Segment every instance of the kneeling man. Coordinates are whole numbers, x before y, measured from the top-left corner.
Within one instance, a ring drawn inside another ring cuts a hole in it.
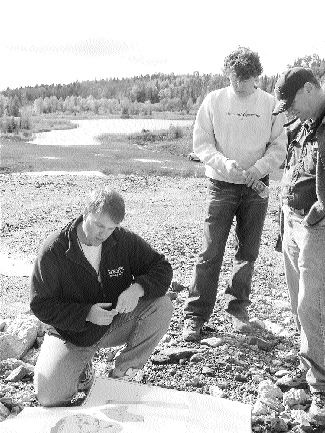
[[[172,304],[169,298],[165,295],[172,280],[172,269],[167,260],[138,235],[120,226],[125,214],[125,204],[121,195],[113,189],[93,191],[82,215],[69,223],[60,231],[49,236],[45,242],[35,262],[31,280],[31,310],[43,322],[49,325],[35,369],[34,380],[35,389],[39,402],[44,406],[60,406],[69,405],[74,393],[90,386],[93,376],[91,364],[92,357],[99,348],[126,345],[115,359],[115,367],[110,374],[113,378],[131,377],[141,369],[168,328],[173,310]]]

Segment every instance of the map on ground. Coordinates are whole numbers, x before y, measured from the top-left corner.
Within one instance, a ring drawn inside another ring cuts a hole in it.
[[[0,433],[145,433],[251,433],[251,406],[221,398],[189,392],[166,389],[150,385],[146,385],[99,377],[95,381],[83,405],[79,407],[63,408],[26,408],[16,417],[0,423]]]

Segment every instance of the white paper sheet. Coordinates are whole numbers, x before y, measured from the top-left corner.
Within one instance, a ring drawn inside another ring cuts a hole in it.
[[[106,378],[96,378],[92,388],[83,406],[71,408],[26,408],[16,417],[0,423],[0,433],[144,433],[251,433],[251,406],[245,404],[224,399],[200,394],[193,392],[186,392]]]

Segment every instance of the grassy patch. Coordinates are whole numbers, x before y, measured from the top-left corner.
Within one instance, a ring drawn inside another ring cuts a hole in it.
[[[185,138],[157,144],[153,143],[148,146],[141,146],[131,143],[125,135],[105,135],[100,138],[100,146],[44,146],[7,138],[2,140],[1,153],[0,172],[45,171],[100,171],[104,173],[117,175],[121,174],[156,175],[182,177],[201,177],[205,174],[203,164],[189,161],[186,157],[182,156],[183,152],[172,151],[179,147],[190,147],[190,143]]]

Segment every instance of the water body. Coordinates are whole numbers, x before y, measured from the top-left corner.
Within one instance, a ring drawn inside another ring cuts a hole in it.
[[[54,130],[47,132],[37,133],[32,143],[40,145],[72,146],[89,145],[100,145],[100,142],[95,138],[100,135],[107,133],[123,133],[128,134],[141,131],[143,129],[153,130],[168,129],[170,125],[179,126],[191,126],[194,120],[177,120],[155,119],[87,119],[85,120],[72,120],[71,122],[78,125],[77,128],[65,130]]]

